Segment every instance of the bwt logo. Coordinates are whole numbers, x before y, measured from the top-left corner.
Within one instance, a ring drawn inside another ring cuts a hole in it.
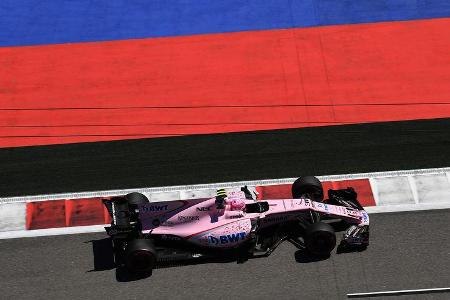
[[[362,212],[362,214],[364,222],[368,222],[369,221],[368,214],[364,212]]]
[[[327,212],[329,209],[327,204],[320,203],[318,203],[316,204],[318,208],[322,208],[326,210]]]
[[[225,235],[219,236],[219,238],[213,237],[215,236],[210,236],[208,237],[209,243],[216,245],[221,244],[236,243],[236,242],[244,240],[246,236],[246,232],[240,232],[240,233]]]
[[[146,212],[163,211],[166,211],[168,209],[168,205],[156,205],[148,207],[144,206],[143,209],[143,211]]]

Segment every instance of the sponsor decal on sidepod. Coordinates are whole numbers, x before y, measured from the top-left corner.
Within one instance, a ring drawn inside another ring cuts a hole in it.
[[[197,211],[210,211],[211,209],[211,207],[197,207],[197,209],[196,207]]]
[[[208,239],[209,243],[211,244],[218,245],[219,243],[222,244],[236,243],[236,242],[244,240],[246,236],[246,232],[240,232],[238,233],[219,236],[219,238],[217,238],[213,236],[209,236]]]
[[[178,216],[178,221],[185,223],[192,222],[192,221],[196,221],[200,220],[199,216]]]
[[[143,211],[146,212],[163,211],[169,210],[168,209],[168,204],[164,205],[155,205],[147,207],[145,206],[142,207]]]

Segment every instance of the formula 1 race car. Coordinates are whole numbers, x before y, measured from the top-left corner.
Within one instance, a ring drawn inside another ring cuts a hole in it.
[[[345,232],[339,247],[361,250],[366,248],[369,242],[369,217],[357,199],[357,194],[353,188],[328,191],[328,199],[324,201],[322,185],[316,177],[306,176],[298,179],[292,184],[292,193],[293,199],[255,200],[248,188],[244,187],[237,191],[227,193],[223,190],[217,190],[217,196],[209,199],[201,199],[158,202],[150,202],[143,194],[135,193],[103,200],[112,220],[111,226],[105,228],[108,235],[112,238],[116,264],[135,274],[149,274],[156,265],[165,263],[211,257],[236,256],[238,261],[256,257],[267,256],[282,242],[286,240],[312,255],[327,258],[336,246],[336,236],[333,224],[343,224]]]

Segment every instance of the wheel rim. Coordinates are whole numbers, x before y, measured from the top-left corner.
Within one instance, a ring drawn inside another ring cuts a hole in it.
[[[153,268],[154,260],[154,256],[151,252],[144,250],[138,250],[140,251],[135,251],[129,254],[127,262],[129,269],[139,272],[148,271],[152,269]]]
[[[320,189],[316,188],[309,188],[306,192],[306,194],[310,196],[313,201],[321,202],[323,199],[323,193]]]
[[[323,193],[321,189],[314,187],[307,187],[309,188],[304,188],[304,189],[296,193],[297,194],[293,196],[296,198],[298,198],[305,197],[317,202],[322,202],[323,200]]]

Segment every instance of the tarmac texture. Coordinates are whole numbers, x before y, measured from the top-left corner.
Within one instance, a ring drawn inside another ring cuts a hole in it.
[[[225,134],[191,136],[48,146],[0,149],[0,197],[73,192],[209,183],[293,177],[305,175],[327,175],[443,167],[450,167],[450,119],[443,119],[349,125]]]
[[[232,263],[209,263],[156,269],[150,278],[131,281],[117,273],[110,261],[110,251],[106,245],[108,241],[104,233],[4,240],[0,240],[0,287],[3,299],[181,299],[322,299],[346,299],[347,293],[446,287],[450,286],[450,243],[449,210],[429,211],[371,215],[371,244],[365,252],[333,254],[328,260],[313,261],[288,243],[282,244],[270,257],[250,260],[242,264]],[[397,297],[399,299],[448,299],[448,293],[439,294]],[[376,299],[398,299],[393,297],[377,297]]]

